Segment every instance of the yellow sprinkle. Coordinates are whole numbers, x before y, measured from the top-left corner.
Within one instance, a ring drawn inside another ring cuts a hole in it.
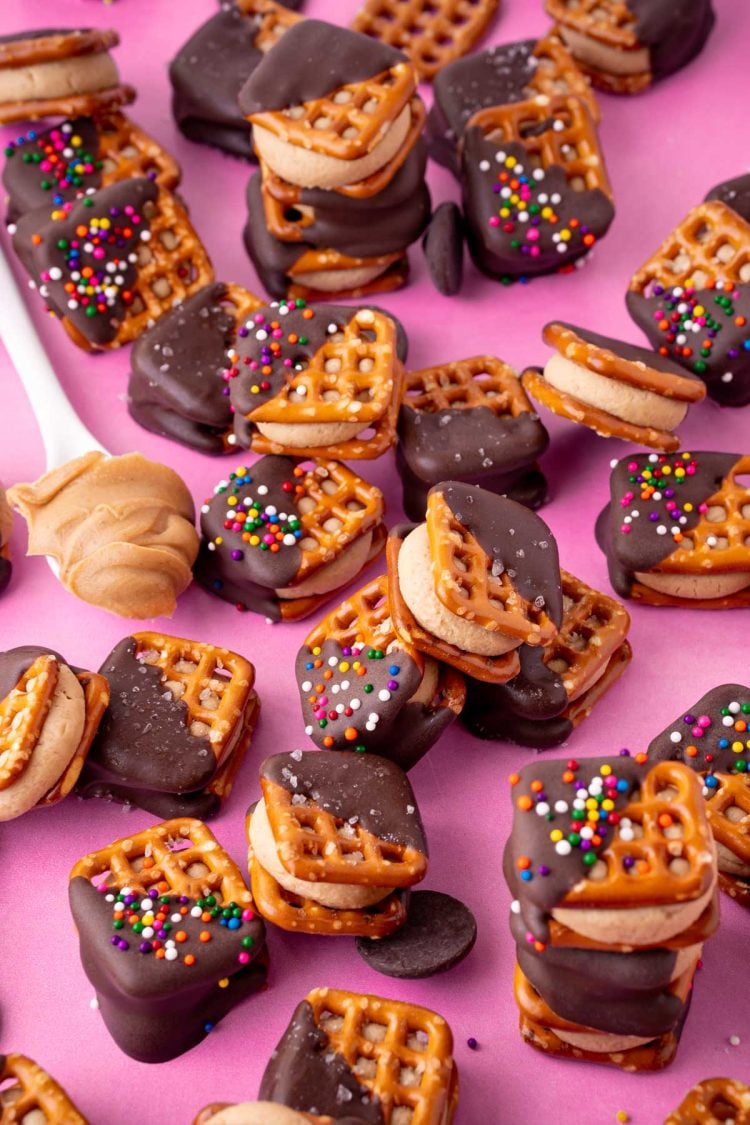
[[[611,775],[612,771],[612,767],[606,764],[601,767],[600,772],[602,776],[607,776]]]
[[[686,502],[683,506],[683,510],[686,512],[692,512],[694,507],[692,503],[688,502]]]
[[[362,666],[360,661],[355,661],[352,666],[354,670],[358,670]]]
[[[234,497],[229,497],[227,501],[228,505],[232,507],[237,505],[238,502],[236,497],[232,496]]]
[[[228,987],[229,983],[229,978],[225,978],[219,979],[218,984],[220,988],[224,988]]]
[[[738,741],[732,742],[732,751],[736,753],[741,753],[744,749],[742,742]]]
[[[563,839],[563,833],[560,829],[555,829],[550,832],[550,838],[552,842],[557,842]]]
[[[260,542],[260,538],[257,536],[251,536],[250,538],[250,542],[251,546],[258,546]]]
[[[343,673],[347,672],[349,670],[350,666],[347,661],[342,661],[339,666],[339,671]]]
[[[514,157],[510,156],[505,159],[505,165],[510,168],[514,167],[516,162]]]
[[[221,536],[217,536],[215,540],[216,545],[220,545],[223,544],[223,537]]]
[[[567,229],[563,229],[560,233],[560,240],[566,242],[570,240],[572,236],[571,231]]]
[[[625,1123],[630,1122],[631,1119],[629,1114],[623,1110],[619,1110],[616,1115],[616,1120],[621,1123]]]
[[[615,808],[614,802],[610,799],[605,799],[602,803],[602,809],[606,811],[611,811]]]
[[[312,650],[312,654],[316,656],[320,655],[321,651],[322,651],[320,646],[315,646]]]

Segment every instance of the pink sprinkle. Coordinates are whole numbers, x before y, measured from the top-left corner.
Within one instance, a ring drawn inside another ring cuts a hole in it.
[[[702,728],[707,728],[711,726],[711,721],[710,717],[704,714],[698,718],[698,725]]]

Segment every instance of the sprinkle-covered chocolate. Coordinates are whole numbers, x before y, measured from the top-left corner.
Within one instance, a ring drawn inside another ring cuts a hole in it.
[[[61,207],[65,203],[101,186],[103,162],[99,154],[98,133],[94,118],[80,117],[72,120],[66,120],[45,130],[31,129],[6,145],[5,154],[7,160],[3,175],[3,183],[9,195],[9,216],[13,221],[23,212],[39,206]]]
[[[727,684],[716,687],[707,693],[652,740],[648,752],[651,760],[677,759],[704,775],[704,784],[709,791],[718,786],[712,775],[718,773],[750,774],[750,688],[736,684]]]

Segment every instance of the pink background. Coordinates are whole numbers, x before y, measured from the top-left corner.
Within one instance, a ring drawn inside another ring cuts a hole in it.
[[[456,1125],[543,1123],[598,1125],[625,1108],[639,1125],[660,1123],[694,1081],[722,1073],[750,1079],[750,1023],[747,1012],[747,914],[723,898],[721,931],[708,947],[678,1059],[668,1072],[651,1077],[542,1058],[520,1041],[511,989],[513,950],[507,927],[509,896],[501,876],[501,854],[511,818],[506,776],[534,755],[509,745],[480,743],[456,726],[411,774],[429,834],[432,858],[426,885],[459,895],[479,919],[479,940],[469,960],[447,975],[425,982],[395,982],[366,968],[350,941],[270,933],[271,988],[232,1013],[204,1043],[185,1056],[151,1070],[119,1053],[89,1002],[93,992],[80,967],[66,896],[67,873],[79,855],[152,823],[146,812],[73,799],[0,828],[2,879],[0,922],[0,1049],[29,1053],[61,1080],[90,1121],[109,1125],[185,1123],[208,1101],[253,1099],[265,1064],[296,1003],[314,986],[326,984],[413,1000],[442,1012],[452,1025],[462,1090]],[[706,51],[687,69],[638,99],[602,97],[602,138],[619,210],[611,231],[584,270],[506,290],[468,267],[462,296],[445,300],[431,288],[419,250],[413,251],[413,284],[383,300],[408,326],[414,368],[488,351],[519,367],[545,359],[539,328],[554,316],[641,341],[625,311],[623,295],[630,274],[714,183],[748,169],[747,45],[750,40],[750,4],[715,0],[719,22]],[[2,0],[0,32],[59,24],[117,26],[123,39],[117,55],[122,75],[140,91],[132,116],[176,155],[185,169],[182,189],[220,278],[258,287],[241,243],[248,165],[182,139],[171,120],[165,65],[196,26],[217,9],[213,0],[120,0],[112,6],[77,0],[33,0]],[[560,756],[643,749],[653,735],[715,683],[748,679],[741,646],[749,615],[632,608],[633,665]],[[154,627],[237,649],[255,661],[263,708],[262,724],[227,809],[212,827],[240,864],[245,854],[243,811],[257,795],[256,766],[266,754],[308,745],[302,727],[293,673],[293,657],[309,626],[270,626],[192,587],[184,596],[172,622],[156,621]],[[64,386],[86,424],[114,454],[139,450],[181,472],[199,503],[236,462],[198,455],[139,429],[124,410],[128,352],[92,358],[77,350],[31,296],[37,325]],[[76,601],[57,584],[43,559],[24,559],[25,532],[19,520],[14,535],[14,580],[0,604],[2,649],[31,642],[60,648],[70,661],[95,668],[132,625]],[[555,495],[543,514],[557,537],[563,565],[594,585],[609,591],[603,558],[593,541],[593,520],[606,499],[609,460],[624,454],[626,446],[546,417],[554,444],[544,461]],[[15,373],[0,351],[3,405],[0,423],[0,476],[6,483],[33,479],[45,469],[39,434]],[[731,412],[707,402],[693,409],[683,433],[683,447],[749,452],[748,410]],[[541,0],[505,0],[489,40],[499,42],[540,35],[548,28]],[[391,522],[401,519],[400,490],[391,456],[362,471],[386,491]],[[307,13],[346,23],[353,16],[358,0],[308,0]],[[458,194],[449,174],[430,166],[435,203]]]

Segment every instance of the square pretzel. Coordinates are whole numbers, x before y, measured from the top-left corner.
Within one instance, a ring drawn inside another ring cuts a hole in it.
[[[713,200],[694,207],[670,233],[658,249],[634,274],[629,285],[629,291],[645,297],[652,296],[654,286],[729,289],[750,282],[750,225],[738,214],[721,201]]]
[[[558,24],[588,38],[592,38],[606,46],[622,50],[637,49],[640,45],[636,30],[636,17],[626,0],[545,0],[545,7],[548,15]]]
[[[355,160],[364,157],[380,142],[385,131],[409,104],[416,89],[414,69],[404,61],[366,80],[345,85],[331,91],[327,96],[281,110],[252,113],[248,119],[252,125],[264,128],[287,143],[341,160]]]
[[[410,1003],[327,988],[317,988],[305,998],[312,1009],[314,1022],[326,1037],[331,1048],[343,1057],[361,1082],[381,1102],[385,1123],[391,1122],[401,1107],[411,1111],[410,1125],[440,1125],[451,1120],[458,1100],[457,1070],[452,1056],[453,1046],[452,1034],[446,1021],[434,1012]]]
[[[433,566],[432,577],[437,597],[449,611],[489,630],[501,632],[529,644],[546,644],[556,635],[557,627],[545,610],[525,601],[506,572],[495,574],[492,561],[476,539],[458,520],[440,491],[433,489],[428,496],[426,520]]]
[[[356,824],[335,817],[317,804],[313,796],[294,792],[262,776],[261,783],[267,813],[281,863],[291,875],[301,880],[351,885],[395,887],[408,887],[422,880],[427,871],[427,856],[415,847],[378,837],[366,830],[358,820]]]
[[[563,169],[570,186],[576,190],[600,190],[611,200],[612,192],[592,113],[581,97],[569,95],[552,97],[545,103],[533,99],[480,110],[468,120],[467,128],[477,128],[495,143],[522,143],[532,163],[545,170],[555,165]]]
[[[329,936],[366,937],[373,940],[386,937],[400,929],[407,920],[407,901],[402,892],[394,891],[372,906],[359,909],[333,909],[288,891],[250,854],[249,867],[253,899],[258,913],[267,921],[288,932],[301,932]]]
[[[720,1121],[734,1122],[734,1125],[750,1125],[750,1088],[741,1081],[721,1077],[703,1080],[692,1088],[675,1111],[666,1118],[664,1125],[715,1125]]]
[[[614,599],[593,589],[581,580],[563,570],[561,576],[563,603],[563,620],[557,634],[545,648],[543,659],[546,665],[560,676],[569,699],[577,700],[598,680],[601,670],[622,647],[630,627],[630,617],[624,607]]]
[[[229,650],[208,644],[150,632],[133,633],[136,644],[134,658],[160,669],[165,689],[187,706],[190,734],[207,740],[219,766],[234,747],[245,724],[245,709],[254,706],[256,697],[253,688],[255,671],[251,662]]]
[[[80,877],[119,889],[136,888],[144,893],[154,886],[162,894],[168,893],[196,898],[211,894],[219,896],[222,903],[234,902],[239,905],[252,905],[252,899],[236,864],[220,845],[209,828],[199,820],[182,817],[160,823],[85,856],[74,865],[70,875],[71,880]]]
[[[352,25],[354,30],[378,39],[405,52],[410,58],[418,74],[425,80],[430,80],[446,65],[469,52],[487,30],[498,8],[500,0],[485,0],[478,4],[469,0],[366,0],[356,14]]]
[[[497,417],[517,417],[525,413],[534,413],[533,407],[525,392],[515,371],[510,365],[494,356],[477,356],[407,373],[401,409],[410,409],[420,413],[435,413],[445,410],[468,410],[482,407],[488,409]]]

